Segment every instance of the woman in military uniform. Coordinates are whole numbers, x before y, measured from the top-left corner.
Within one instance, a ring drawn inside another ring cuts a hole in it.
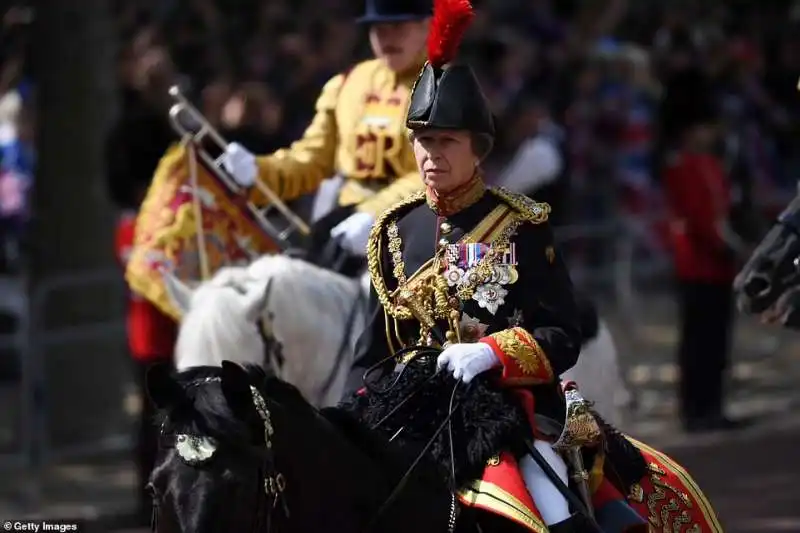
[[[491,149],[495,135],[492,113],[470,66],[452,62],[454,43],[429,43],[429,58],[414,87],[406,120],[415,158],[426,189],[391,207],[378,220],[371,232],[367,255],[373,290],[371,323],[358,345],[358,357],[350,379],[352,392],[361,386],[366,369],[377,365],[402,348],[445,345],[428,374],[437,368],[468,384],[480,375],[479,381],[510,392],[532,428],[536,427],[534,412],[562,422],[565,418],[565,403],[558,376],[576,363],[581,345],[580,321],[569,274],[555,245],[548,221],[549,206],[500,189],[488,189],[481,178],[480,163]],[[496,459],[488,462],[482,480],[459,490],[460,502],[510,520],[527,531],[552,533],[590,531],[582,515],[572,514],[567,500],[530,454],[515,454],[498,450]],[[469,2],[437,2],[430,40],[459,37],[469,23],[471,12],[457,12]],[[535,436],[532,444],[563,482],[568,484],[566,463],[547,441]],[[362,389],[359,396],[390,403],[374,392]],[[448,33],[435,28],[441,18],[449,18]],[[440,3],[457,10],[439,17]],[[405,367],[389,357],[388,369]],[[401,420],[406,425],[420,422]]]

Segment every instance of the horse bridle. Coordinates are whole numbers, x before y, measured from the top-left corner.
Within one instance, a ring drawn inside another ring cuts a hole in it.
[[[359,290],[348,312],[342,337],[337,350],[332,367],[332,371],[328,376],[320,389],[319,398],[327,398],[328,394],[335,383],[338,374],[337,370],[343,362],[350,349],[350,342],[359,312],[364,306],[367,300],[366,296]],[[264,360],[268,365],[273,354],[282,364],[282,343],[273,335],[268,332],[263,316],[255,323],[265,349]],[[271,322],[274,318],[274,314],[268,309],[268,299],[265,303],[265,309]],[[244,288],[234,285],[233,288],[239,292],[245,294]],[[274,346],[278,346],[278,353],[274,353]]]
[[[270,413],[265,400],[256,387],[250,384],[250,391],[255,409],[263,425],[264,446],[252,445],[236,446],[247,455],[255,457],[261,460],[262,464],[259,470],[259,484],[263,480],[263,489],[267,498],[263,500],[259,497],[258,502],[264,501],[265,505],[258,504],[253,531],[260,531],[261,525],[265,523],[267,532],[271,531],[272,512],[280,502],[285,516],[289,518],[289,510],[284,494],[287,483],[284,475],[278,471],[275,465],[275,457],[272,438],[275,432],[272,422]],[[154,533],[158,533],[158,497],[154,494],[151,529]],[[220,377],[207,377],[190,382],[186,387],[193,387],[221,381]],[[182,438],[198,438],[190,435],[175,434],[175,442]],[[161,430],[163,437],[164,427],[163,423]],[[194,464],[187,460],[187,464]],[[271,507],[268,503],[272,500]]]

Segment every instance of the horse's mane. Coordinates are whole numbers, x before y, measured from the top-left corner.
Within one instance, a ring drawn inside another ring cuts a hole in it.
[[[298,302],[313,303],[313,307],[325,314],[332,313],[340,313],[351,306],[355,295],[359,288],[351,279],[334,272],[316,266],[300,259],[279,255],[266,255],[247,266],[247,273],[250,278],[261,281],[273,280],[272,291],[270,297],[271,309],[280,311],[288,324],[296,323],[303,324],[307,321],[293,318],[295,313],[308,313],[308,306],[297,305]]]
[[[242,316],[241,300],[242,296],[235,286],[226,286],[222,284],[222,278],[226,279],[230,272],[221,270],[220,275],[196,288],[191,297],[190,307],[181,320],[175,350],[175,364],[179,371],[202,366],[219,366],[223,360],[230,360],[242,364],[260,364],[263,357],[263,344],[255,325]]]
[[[245,442],[250,439],[250,430],[244,421],[239,420],[228,407],[219,381],[211,381],[221,376],[221,368],[214,366],[200,366],[177,373],[176,378],[186,394],[186,401],[169,407],[160,412],[161,419],[168,422],[174,430],[178,425],[182,432],[209,436],[221,441],[232,442]],[[314,408],[307,403],[300,392],[293,386],[271,375],[260,366],[244,363],[243,367],[251,384],[265,396],[273,399],[294,411],[303,411],[310,414],[315,412]]]
[[[220,382],[207,382],[221,376],[221,368],[214,366],[200,366],[176,373],[176,379],[184,390],[185,400],[160,410],[158,415],[166,430],[212,437],[220,441],[235,442],[247,442],[251,433],[245,422],[238,419],[229,408],[223,394]],[[245,365],[245,370],[252,379],[260,379],[259,372],[263,375],[264,371],[253,365]]]
[[[250,442],[251,430],[244,421],[237,418],[229,408],[223,394],[220,382],[207,382],[221,376],[222,368],[213,366],[190,368],[175,375],[186,395],[185,401],[161,410],[158,415],[167,431],[209,436],[221,442],[239,444]],[[258,365],[242,365],[251,383],[267,398],[272,399],[293,412],[319,416],[384,468],[395,476],[400,475],[408,465],[410,459],[396,449],[389,449],[387,440],[380,435],[369,431],[348,412],[337,408],[328,408],[318,411],[307,402],[296,387],[270,374]]]
[[[371,431],[350,413],[340,408],[327,408],[320,411],[307,402],[296,387],[270,374],[258,365],[242,365],[252,385],[258,389],[267,401],[271,400],[294,414],[305,414],[318,419],[320,424],[328,425],[331,431],[372,460],[374,465],[385,475],[387,480],[399,481],[407,472],[416,456],[415,451],[392,445],[388,438],[377,432]],[[159,411],[158,416],[165,432],[206,436],[235,447],[249,444],[253,437],[253,430],[230,410],[222,390],[221,381],[212,381],[221,377],[222,369],[213,365],[193,368],[178,373],[175,377],[185,393],[185,400]],[[437,469],[428,467],[415,468],[412,474],[413,479],[424,480],[431,487],[440,486],[442,482]]]
[[[359,297],[363,293],[359,282],[334,272],[323,269],[299,259],[274,255],[260,258],[246,268],[246,278],[271,287],[263,322],[283,348],[284,363],[280,370],[280,377],[298,387],[313,403],[329,405],[338,400],[344,376],[339,368],[334,367],[337,351],[342,350],[345,355],[341,360],[342,368],[349,367],[355,342],[365,322],[365,307]],[[326,386],[332,376],[335,381]]]

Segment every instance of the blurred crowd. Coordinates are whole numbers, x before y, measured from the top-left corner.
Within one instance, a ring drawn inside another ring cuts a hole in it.
[[[485,168],[488,181],[527,190],[552,205],[555,224],[594,227],[622,218],[656,249],[667,250],[670,237],[664,221],[667,208],[674,213],[706,182],[714,182],[724,199],[709,197],[702,210],[721,206],[741,234],[760,234],[747,221],[782,207],[795,192],[800,171],[800,153],[796,133],[800,110],[797,88],[800,65],[800,0],[764,3],[728,0],[473,0],[478,14],[460,51],[478,74],[497,120],[498,140]],[[299,139],[314,114],[314,104],[325,81],[371,54],[364,29],[353,22],[363,6],[350,0],[112,0],[118,56],[116,73],[120,104],[106,143],[109,192],[114,205],[127,212],[132,240],[133,217],[146,192],[160,157],[177,137],[168,120],[169,87],[176,83],[223,136],[263,155]],[[722,411],[721,375],[726,365],[732,313],[730,283],[736,267],[725,242],[716,250],[687,233],[674,237],[681,320],[682,414],[688,430],[729,426]],[[0,273],[19,272],[35,164],[35,84],[29,51],[35,11],[21,4],[0,13]],[[611,253],[603,242],[588,247],[589,253],[573,261]],[[705,215],[687,208],[685,219],[695,217],[701,227]]]
[[[676,111],[664,105],[672,69],[683,62],[698,65],[708,80],[703,89],[716,104],[719,152],[728,173],[748,198],[761,205],[779,205],[791,189],[800,166],[794,133],[800,101],[795,89],[800,67],[800,3],[694,2],[543,0],[474,1],[479,14],[461,51],[475,65],[499,122],[500,140],[487,168],[490,179],[513,181],[521,168],[543,189],[539,196],[565,207],[556,211],[573,224],[607,220],[615,211],[637,216],[661,211],[660,170]],[[347,0],[117,0],[113,2],[119,38],[118,74],[123,103],[109,142],[109,152],[137,156],[112,158],[112,195],[118,206],[136,208],[159,156],[175,137],[166,120],[167,86],[179,81],[207,118],[228,136],[258,153],[269,152],[299,137],[313,114],[315,99],[324,81],[370,53],[362,30],[352,22],[361,5]],[[26,41],[34,11],[17,6],[4,12],[0,51],[0,214],[6,258],[12,253],[27,214],[26,197],[33,176],[33,86],[27,74]]]
[[[30,74],[30,61],[27,53],[30,36],[29,30],[33,15],[32,10],[22,7],[13,7],[2,12],[0,23],[0,271],[15,271],[20,264],[21,250],[20,244],[28,214],[28,195],[33,180],[34,160],[34,123],[35,113],[34,90]]]

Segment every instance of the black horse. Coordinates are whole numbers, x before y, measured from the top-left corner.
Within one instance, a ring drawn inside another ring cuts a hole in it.
[[[776,222],[757,247],[734,281],[734,289],[737,294],[737,303],[740,310],[745,313],[763,315],[768,321],[776,321],[791,327],[800,327],[800,318],[796,305],[797,295],[796,290],[800,284],[800,196],[797,196],[778,217]]]
[[[317,411],[291,386],[255,367],[244,368],[225,361],[221,367],[199,367],[175,375],[167,365],[153,367],[148,377],[148,392],[162,414],[160,456],[149,485],[155,501],[154,530],[160,533],[264,532],[307,533],[329,530],[339,533],[403,532],[426,533],[454,531],[465,533],[519,531],[518,526],[466,507],[461,513],[447,479],[439,470],[420,464],[414,467],[415,457],[396,447],[379,433],[369,432],[341,409]]]

